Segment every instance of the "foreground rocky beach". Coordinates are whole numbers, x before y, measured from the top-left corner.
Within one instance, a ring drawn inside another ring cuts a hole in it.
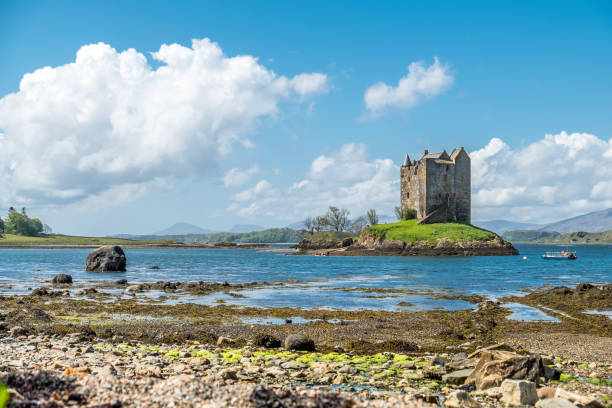
[[[495,302],[476,296],[459,298],[474,303],[473,309],[454,311],[357,311],[286,308],[260,308],[188,303],[194,295],[221,292],[247,297],[251,289],[271,284],[258,283],[244,284],[190,282],[156,282],[132,285],[123,280],[85,287],[68,283],[57,283],[33,290],[29,296],[0,296],[0,381],[8,385],[12,397],[9,406],[138,406],[339,407],[488,406],[521,405],[599,407],[609,405],[612,388],[612,320],[603,315],[584,313],[593,310],[609,310],[612,306],[612,285],[582,284],[575,288],[549,288]],[[559,322],[525,322],[509,320],[506,301],[537,307],[558,318]],[[371,289],[372,296],[388,296],[393,289]],[[162,298],[151,296],[150,291],[164,291]],[[430,296],[451,297],[448,293]],[[274,285],[292,285],[290,281]],[[278,324],[265,324],[272,319]]]

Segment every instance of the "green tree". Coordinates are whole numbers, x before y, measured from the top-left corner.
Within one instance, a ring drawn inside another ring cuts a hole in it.
[[[0,220],[0,234],[4,233],[5,231],[5,226],[4,222],[1,217]]]
[[[7,233],[25,236],[36,236],[40,234],[43,229],[43,225],[41,221],[37,218],[30,219],[27,215],[25,215],[16,211],[11,211],[5,225],[5,229]]]
[[[351,224],[348,217],[350,214],[349,210],[345,209],[340,209],[334,206],[330,206],[328,211],[325,216],[329,223],[329,227],[333,230],[337,232],[342,232]]]
[[[371,225],[376,225],[379,223],[379,219],[376,210],[372,208],[368,210],[366,215],[369,223]]]

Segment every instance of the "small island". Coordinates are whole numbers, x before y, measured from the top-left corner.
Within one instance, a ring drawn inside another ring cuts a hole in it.
[[[411,161],[407,153],[400,168],[401,206],[395,209],[400,222],[385,224],[372,223],[359,234],[357,239],[341,233],[319,233],[303,240],[296,246],[297,254],[344,255],[391,255],[414,256],[464,256],[493,255],[518,255],[518,251],[510,243],[505,241],[497,234],[471,225],[471,160],[462,146],[456,149],[449,155],[444,151],[437,153],[430,153],[427,149],[420,160]],[[337,219],[335,207],[331,207],[327,218]],[[327,223],[338,226],[338,222]]]
[[[297,254],[321,254],[339,256],[467,256],[517,255],[518,251],[508,242],[503,240],[495,233],[468,224],[456,223],[418,224],[416,219],[399,221],[395,223],[374,225],[367,228],[356,238],[351,237],[344,233],[319,233],[303,240],[296,246]]]

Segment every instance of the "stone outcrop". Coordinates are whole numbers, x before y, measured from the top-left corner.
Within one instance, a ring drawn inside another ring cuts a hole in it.
[[[91,252],[87,257],[85,262],[87,271],[96,272],[122,272],[126,271],[126,257],[124,252],[120,246],[103,246]]]
[[[540,355],[521,355],[512,352],[500,350],[491,350],[482,352],[473,372],[469,375],[465,381],[466,384],[474,382],[477,390],[482,390],[502,385],[502,382],[507,379],[525,380],[537,383],[540,377],[543,373],[543,365]]]
[[[490,255],[494,256],[501,255],[517,255],[518,251],[510,243],[503,240],[497,236],[492,240],[488,241],[471,241],[456,243],[444,238],[440,238],[437,243],[433,245],[424,242],[408,243],[397,240],[387,240],[373,234],[368,231],[364,231],[357,242],[348,248],[342,255],[391,255],[414,256],[475,256]]]
[[[342,247],[342,241],[324,240],[312,240],[305,238],[296,245],[295,248],[301,251],[318,250],[324,250],[340,248]]]
[[[72,284],[73,282],[72,276],[67,274],[58,274],[52,279],[52,283],[55,284]]]

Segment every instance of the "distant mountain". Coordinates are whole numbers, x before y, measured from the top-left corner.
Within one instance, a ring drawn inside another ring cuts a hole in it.
[[[539,226],[536,224],[516,222],[505,220],[491,220],[489,221],[474,221],[472,224],[478,227],[492,231],[500,235],[508,231],[515,230],[524,230],[535,229]]]
[[[236,232],[240,233],[245,232],[253,232],[265,230],[265,228],[261,226],[257,225],[243,224],[237,224],[232,227],[229,231],[230,232]]]
[[[502,238],[507,241],[514,243],[522,243],[533,242],[537,241],[548,240],[552,241],[558,239],[561,235],[560,233],[553,231],[527,230],[510,230],[512,231],[507,231],[502,234]]]
[[[199,234],[206,234],[214,232],[214,231],[201,228],[195,225],[187,223],[180,222],[173,225],[163,230],[157,232],[153,234],[158,236],[163,235],[176,235]]]
[[[577,232],[581,231],[588,232],[600,232],[612,230],[612,208],[610,208],[605,210],[593,212],[560,221],[542,226],[537,229],[544,231],[556,231],[562,233]]]
[[[304,222],[303,220],[301,221],[295,222],[286,226],[286,228],[288,228],[296,230],[305,229]]]

